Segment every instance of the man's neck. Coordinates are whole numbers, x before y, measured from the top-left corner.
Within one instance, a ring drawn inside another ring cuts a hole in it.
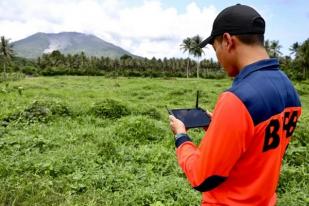
[[[269,57],[265,49],[266,48],[264,48],[260,46],[247,46],[245,45],[240,48],[239,48],[238,52],[237,67],[239,70],[239,72],[246,66],[250,64],[254,63],[261,60],[268,59],[269,59]]]

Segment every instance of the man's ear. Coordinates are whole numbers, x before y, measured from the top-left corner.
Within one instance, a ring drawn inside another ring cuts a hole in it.
[[[235,41],[232,36],[228,33],[224,33],[223,36],[223,40],[224,46],[228,49],[226,50],[231,51],[232,47],[233,49],[235,45]]]

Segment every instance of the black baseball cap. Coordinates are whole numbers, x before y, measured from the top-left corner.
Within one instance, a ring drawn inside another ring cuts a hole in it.
[[[214,21],[212,30],[211,34],[208,38],[201,42],[200,47],[202,48],[209,44],[213,44],[215,37],[221,35],[226,32],[232,35],[251,34],[265,34],[265,22],[261,15],[255,10],[251,7],[245,5],[237,4],[230,7],[225,8],[224,10],[220,12]]]

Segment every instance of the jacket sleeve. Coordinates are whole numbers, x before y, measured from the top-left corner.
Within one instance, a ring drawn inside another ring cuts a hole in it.
[[[245,106],[237,96],[230,92],[224,92],[219,98],[213,113],[212,121],[203,139],[198,147],[191,142],[190,138],[186,137],[179,140],[176,143],[177,150],[176,150],[178,162],[193,187],[202,192],[211,190],[221,184],[229,175],[230,171],[240,157],[246,150],[246,146],[253,135],[254,131],[254,125],[250,115]]]

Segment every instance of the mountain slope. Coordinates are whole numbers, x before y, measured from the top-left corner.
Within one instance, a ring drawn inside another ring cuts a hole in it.
[[[63,32],[59,33],[37,33],[26,38],[13,43],[13,48],[17,56],[28,58],[36,58],[40,56],[44,53],[49,53],[55,50],[59,50],[61,53],[68,54],[74,54],[79,53],[83,51],[88,56],[95,56],[99,57],[102,56],[114,58],[120,57],[125,54],[134,56],[127,51],[119,47],[105,41],[95,36],[81,33],[73,32]]]

